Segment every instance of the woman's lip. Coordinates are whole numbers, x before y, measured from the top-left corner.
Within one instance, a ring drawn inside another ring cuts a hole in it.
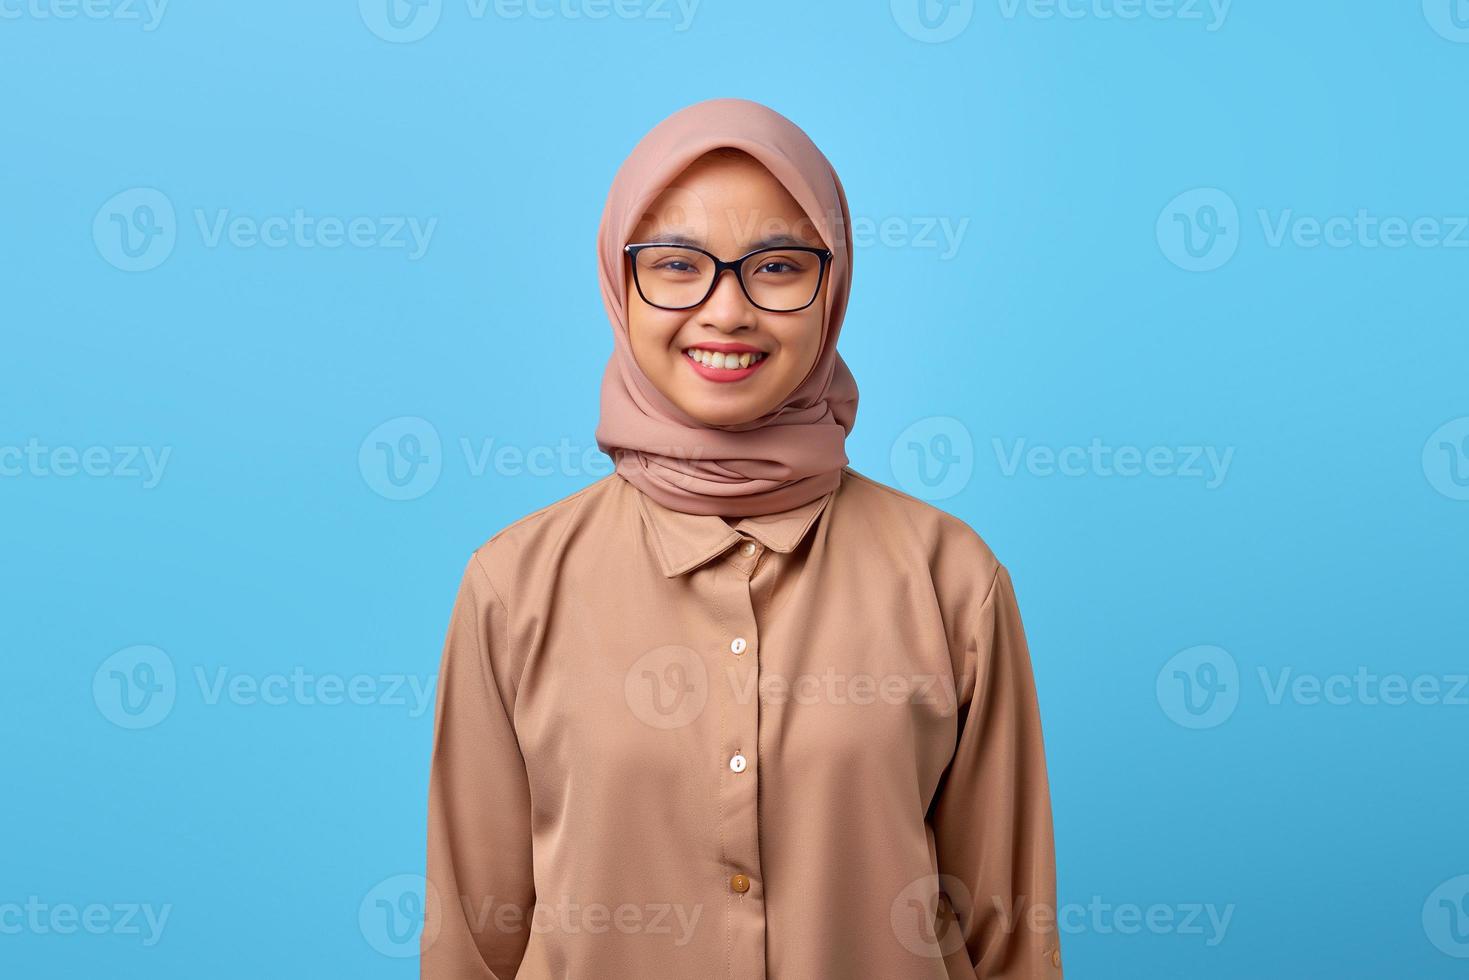
[[[702,377],[708,380],[716,382],[732,382],[742,380],[752,374],[769,359],[769,354],[745,368],[733,369],[726,369],[709,367],[691,358],[686,353],[680,357],[695,371]]]
[[[685,353],[692,349],[699,349],[725,353],[733,352],[738,353],[765,353],[761,349],[747,344],[731,342],[703,342],[684,348]]]

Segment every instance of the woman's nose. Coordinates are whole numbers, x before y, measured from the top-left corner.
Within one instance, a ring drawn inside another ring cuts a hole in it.
[[[708,325],[727,330],[754,325],[756,309],[745,296],[734,270],[723,270],[712,293],[699,310],[701,320]]]

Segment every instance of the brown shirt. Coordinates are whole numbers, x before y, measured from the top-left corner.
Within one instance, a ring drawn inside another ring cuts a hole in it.
[[[734,521],[669,511],[615,474],[508,525],[474,553],[464,574],[441,662],[430,785],[426,909],[420,976],[433,980],[950,980],[954,978],[1059,978],[1053,835],[1041,727],[1031,665],[1010,577],[978,535],[960,519],[845,467],[839,489],[790,511]]]

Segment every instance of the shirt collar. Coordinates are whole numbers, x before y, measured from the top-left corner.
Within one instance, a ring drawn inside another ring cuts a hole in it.
[[[721,554],[744,536],[752,537],[766,547],[780,553],[789,553],[797,547],[836,492],[832,490],[814,500],[785,511],[742,518],[732,527],[721,516],[692,514],[676,511],[658,503],[641,490],[635,493],[640,511],[665,577],[673,577],[692,570]]]

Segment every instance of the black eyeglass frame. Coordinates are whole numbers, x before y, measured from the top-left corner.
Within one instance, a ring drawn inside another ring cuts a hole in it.
[[[649,305],[661,309],[679,311],[696,308],[706,302],[717,286],[721,276],[726,270],[733,271],[741,290],[752,305],[763,311],[776,313],[797,312],[809,308],[819,294],[833,253],[829,249],[811,246],[763,246],[727,263],[705,249],[681,243],[663,242],[627,244],[623,250],[631,259],[635,286],[642,300]],[[714,273],[706,293],[695,303],[677,307],[665,306],[649,300],[642,288],[638,271],[637,254],[644,249],[656,247],[685,249],[706,255],[714,264]],[[817,255],[820,261],[818,276],[811,298],[802,306],[789,309],[775,309],[764,306],[755,301],[743,279],[742,268],[747,260],[762,253],[799,251]]]

